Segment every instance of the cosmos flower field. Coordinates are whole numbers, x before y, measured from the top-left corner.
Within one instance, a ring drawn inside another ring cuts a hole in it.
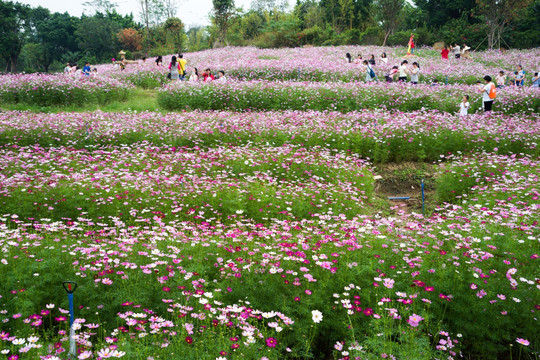
[[[326,359],[540,359],[540,271],[539,89],[503,89],[491,115],[473,109],[467,118],[455,115],[463,91],[476,98],[468,77],[521,61],[530,68],[537,66],[538,50],[478,54],[467,66],[439,61],[431,50],[425,50],[433,59],[425,70],[430,77],[452,76],[448,87],[356,83],[364,77],[354,69],[343,70],[342,52],[380,53],[383,48],[333,47],[323,48],[268,50],[229,48],[185,55],[194,62],[231,71],[230,84],[168,84],[153,62],[118,73],[109,65],[99,65],[100,79],[62,81],[63,75],[0,76],[1,102],[43,106],[42,111],[0,110],[0,359]],[[100,104],[128,99],[136,88],[155,86],[161,112],[58,112],[47,109],[81,97]],[[392,168],[401,166],[423,169],[406,195],[420,199],[420,177],[429,185],[424,213],[419,202],[412,206],[389,200],[383,185]],[[61,282],[76,281],[74,332],[76,355],[70,354],[69,303]],[[312,89],[334,92],[334,98],[318,99]],[[332,64],[325,68],[331,76],[321,77],[321,62]],[[228,106],[206,106],[205,98],[221,105],[226,98]],[[386,49],[395,60],[402,49]],[[269,100],[268,88],[280,101]],[[357,77],[348,82],[339,77]]]

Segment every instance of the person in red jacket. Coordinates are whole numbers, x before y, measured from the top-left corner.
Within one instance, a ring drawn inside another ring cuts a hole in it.
[[[214,75],[212,74],[210,68],[207,68],[203,74],[203,82],[207,82],[212,81],[215,79]]]
[[[442,59],[448,59],[448,57],[449,51],[447,47],[444,47],[441,52]]]

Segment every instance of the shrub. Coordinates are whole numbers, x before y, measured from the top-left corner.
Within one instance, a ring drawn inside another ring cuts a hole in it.
[[[475,86],[439,86],[435,87],[420,85],[413,86],[403,83],[392,84],[382,83],[351,83],[345,84],[327,83],[286,83],[274,82],[204,83],[194,84],[179,82],[160,91],[158,95],[159,106],[171,110],[195,109],[206,110],[232,110],[236,111],[257,110],[300,110],[335,111],[346,112],[367,109],[389,108],[404,111],[411,111],[423,109],[434,109],[451,113],[456,112],[457,100],[465,94],[471,94],[471,109],[481,108],[481,99]],[[507,89],[499,91],[495,110],[510,114],[518,112],[530,113],[540,106],[540,96],[538,92],[530,89]]]
[[[110,78],[93,77],[80,75],[68,76],[62,74],[58,75],[47,75],[40,74],[36,75],[7,75],[2,77],[3,83],[0,84],[0,100],[10,103],[22,103],[41,106],[59,106],[93,104],[104,104],[112,101],[123,100],[127,99],[132,90],[132,86]]]

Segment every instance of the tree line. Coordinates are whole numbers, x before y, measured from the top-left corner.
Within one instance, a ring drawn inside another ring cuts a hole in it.
[[[540,43],[540,0],[394,0],[297,0],[293,7],[289,7],[285,0],[253,0],[249,9],[235,7],[234,0],[213,0],[213,9],[210,14],[211,24],[207,26],[195,26],[188,29],[177,16],[178,0],[131,0],[138,8],[138,22],[132,13],[126,16],[119,13],[117,4],[110,0],[95,0],[84,3],[90,15],[72,16],[67,13],[52,12],[42,7],[35,8],[15,2],[0,0],[0,69],[7,72],[57,71],[69,63],[95,63],[111,61],[121,49],[127,52],[126,58],[140,58],[189,51],[196,51],[229,45],[236,46],[256,46],[261,48],[358,44],[363,45],[405,45],[413,32],[417,45],[431,45],[439,40],[447,44],[466,43],[474,49],[497,48],[525,48],[538,47]]]

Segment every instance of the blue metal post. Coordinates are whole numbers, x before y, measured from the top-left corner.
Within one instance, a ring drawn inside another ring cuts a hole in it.
[[[68,295],[69,309],[70,317],[69,321],[70,327],[70,347],[69,354],[75,357],[77,352],[76,347],[76,343],[74,335],[74,330],[73,326],[74,320],[74,313],[73,294],[77,287],[77,283],[73,281],[64,281],[63,286],[66,291]]]
[[[448,85],[448,76],[446,76],[445,79],[445,85]]]
[[[425,205],[424,190],[424,181],[422,178],[421,187],[422,204],[422,211],[423,217],[425,214],[425,208],[424,203]]]
[[[69,309],[70,317],[69,321],[70,325],[70,329],[73,324],[74,320],[74,312],[73,297],[73,293],[68,293]]]

